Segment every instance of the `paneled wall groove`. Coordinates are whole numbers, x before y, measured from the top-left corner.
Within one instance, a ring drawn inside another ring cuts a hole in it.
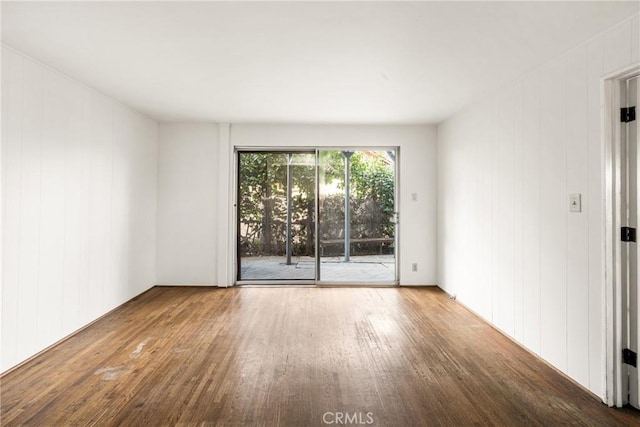
[[[600,130],[600,83],[603,75],[634,63],[640,57],[637,37],[640,17],[636,15],[535,70],[438,126],[438,259],[439,285],[498,327],[600,397],[604,397],[604,298],[603,241],[604,219],[603,173],[604,159]],[[570,212],[568,196],[575,193],[582,194],[582,213]],[[477,230],[478,236],[471,245],[460,230]],[[483,207],[483,199],[491,201],[490,212]],[[522,163],[518,160],[522,149]]]
[[[588,251],[587,254],[586,264],[587,272],[587,298],[586,315],[587,319],[590,319],[592,315],[589,302],[591,299],[591,288],[590,284],[593,282],[594,278],[591,271],[591,260]],[[587,238],[587,249],[596,243],[593,239],[593,233],[588,233]],[[589,170],[589,152],[590,150],[588,137],[586,141],[587,147],[587,155],[585,161],[586,170]],[[583,209],[588,225],[590,222],[591,214],[589,209],[583,204]],[[585,91],[585,98],[588,106],[592,101],[589,96],[589,85],[587,84],[584,89]],[[587,370],[589,372],[592,361],[591,353],[588,350],[586,354],[587,366]],[[585,78],[587,82],[589,81],[588,48],[587,49],[587,54],[585,72]],[[586,194],[592,194],[592,186],[590,181],[588,178],[585,184]],[[587,333],[587,349],[591,348],[591,335]],[[588,108],[586,108],[584,119],[588,124]]]

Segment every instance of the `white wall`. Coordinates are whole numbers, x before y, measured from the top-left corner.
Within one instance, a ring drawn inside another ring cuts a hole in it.
[[[2,57],[3,243],[1,372],[24,360],[152,286],[155,278],[157,123],[35,62],[8,48],[2,47]]]
[[[158,182],[158,221],[157,276],[158,284],[215,284],[217,279],[217,247],[216,243],[217,221],[217,202],[216,198],[218,162],[218,125],[210,123],[161,123],[159,129]]]
[[[268,125],[232,124],[230,134],[231,154],[234,147],[373,147],[377,146],[400,147],[399,205],[400,217],[399,223],[400,281],[401,285],[436,285],[436,130],[434,126],[394,126]],[[410,265],[414,262],[418,263],[418,272],[412,272]],[[415,202],[411,200],[411,193],[417,193],[418,198]],[[232,206],[232,200],[228,200],[228,206]]]
[[[434,285],[436,280],[436,155],[435,126],[354,126],[214,124],[199,123],[162,123],[160,127],[159,161],[158,260],[158,283],[163,284],[188,284],[228,286],[234,282],[234,168],[233,163],[235,147],[400,146],[400,184],[400,217],[401,284],[406,285]],[[410,266],[413,261],[419,263],[418,272],[411,272]],[[418,193],[418,202],[410,201],[410,193]]]
[[[638,19],[636,15],[607,32],[575,48],[562,57],[548,63],[438,126],[438,283],[465,304],[508,334],[599,396],[604,397],[603,295],[604,287],[604,240],[603,152],[600,129],[600,76],[638,61]],[[572,193],[582,193],[582,213],[569,213],[568,196]]]

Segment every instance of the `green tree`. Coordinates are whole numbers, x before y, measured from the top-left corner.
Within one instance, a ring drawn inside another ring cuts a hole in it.
[[[239,156],[240,178],[239,186],[240,226],[239,244],[243,255],[284,255],[286,236],[287,153],[263,153],[242,152]],[[351,192],[350,197],[352,238],[393,237],[394,229],[393,219],[394,205],[394,163],[387,154],[379,151],[356,151],[351,157]],[[292,155],[292,239],[294,255],[313,255],[315,247],[315,206],[316,176],[314,155],[300,153]],[[320,195],[321,223],[321,239],[334,239],[344,237],[344,194]],[[339,151],[320,151],[320,181],[344,190],[344,155]],[[354,253],[370,250],[366,245],[359,245]]]

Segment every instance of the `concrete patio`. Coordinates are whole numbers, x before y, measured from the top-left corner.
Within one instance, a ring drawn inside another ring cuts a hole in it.
[[[321,257],[320,278],[322,282],[338,282],[347,284],[351,282],[393,282],[395,278],[395,259],[393,255],[373,255],[369,256],[352,256],[349,262],[344,262],[343,257]],[[311,257],[292,257],[292,265],[286,265],[284,257],[244,257],[241,262],[241,280],[315,280],[315,259]]]

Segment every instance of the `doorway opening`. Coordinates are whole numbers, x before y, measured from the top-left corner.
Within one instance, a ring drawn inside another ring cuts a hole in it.
[[[638,309],[640,305],[640,296],[638,290],[638,267],[640,254],[637,247],[636,230],[640,219],[638,205],[638,190],[640,186],[639,161],[640,142],[635,111],[639,94],[639,81],[640,67],[636,66],[604,79],[605,106],[606,164],[606,258],[606,323],[607,351],[606,355],[607,389],[607,404],[620,407],[628,404],[636,408],[640,408],[639,384],[637,362],[638,344],[640,340],[640,329],[638,323]]]
[[[237,212],[236,237],[237,260],[236,283],[241,284],[385,284],[397,285],[397,211],[396,207],[397,149],[345,149],[341,148],[291,151],[265,150],[237,150]]]

